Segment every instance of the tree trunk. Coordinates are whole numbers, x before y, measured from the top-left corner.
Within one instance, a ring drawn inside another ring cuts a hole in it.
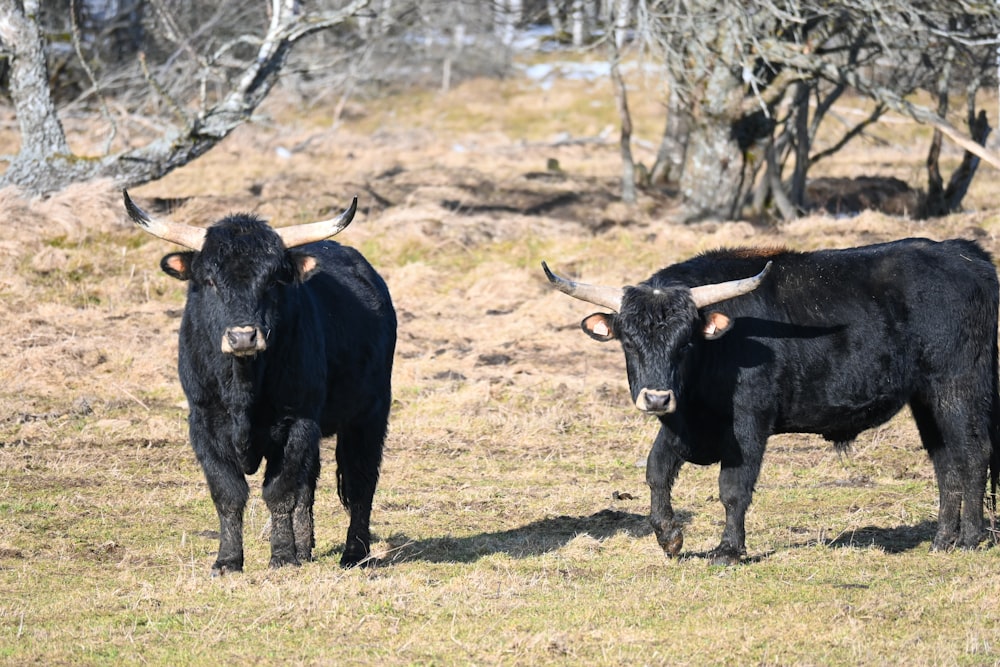
[[[617,0],[614,9],[615,15],[614,19],[615,31],[614,38],[609,43],[611,54],[611,76],[614,89],[616,104],[621,122],[620,149],[622,164],[622,201],[631,205],[637,201],[635,177],[635,167],[631,149],[632,123],[627,98],[627,89],[620,68],[620,45],[624,43],[624,34],[627,27],[630,4],[630,0]]]
[[[678,92],[679,84],[673,79],[668,69],[667,76],[668,95],[665,126],[654,164],[650,172],[650,184],[660,185],[670,182],[678,182],[681,178],[686,160],[687,143],[689,135],[690,114],[683,104]]]
[[[631,0],[616,0],[613,7],[614,15],[614,35],[615,47],[619,52],[624,46],[630,21],[631,7]]]
[[[522,0],[498,0],[495,6],[495,22],[496,30],[500,37],[501,41],[505,47],[510,47],[514,41],[515,31],[517,26],[521,20],[523,8],[522,5]]]
[[[806,194],[807,174],[810,161],[811,142],[809,116],[809,100],[811,88],[807,82],[798,82],[793,105],[795,120],[793,133],[795,138],[794,148],[795,152],[795,164],[791,181],[789,204],[799,211],[803,211],[806,205],[805,198]]]
[[[549,20],[555,35],[558,39],[565,31],[561,16],[561,9],[555,0],[547,0],[546,4]]]
[[[685,222],[709,218],[733,219],[738,214],[743,195],[742,168],[742,157],[730,138],[728,125],[710,116],[703,116],[692,124],[684,170],[679,186],[683,202]]]
[[[584,44],[586,32],[586,17],[584,11],[584,0],[572,0],[571,11],[571,23],[572,43],[574,47],[579,47]]]
[[[734,76],[727,63],[740,60],[732,55],[739,49],[737,30],[731,19],[723,19],[717,25],[712,52],[698,52],[694,54],[708,73],[699,97],[694,104],[683,172],[679,184],[684,206],[684,218],[689,221],[707,218],[731,219],[737,216],[746,193],[753,184],[743,182],[743,156],[737,143],[733,138],[733,128],[741,116],[742,81]],[[721,58],[714,54],[725,54]]]
[[[627,100],[627,90],[621,74],[616,52],[612,63],[611,74],[614,86],[616,102],[621,121],[620,150],[622,162],[622,201],[628,204],[634,204],[637,200],[635,177],[635,168],[631,150],[631,139],[632,125]]]
[[[37,16],[39,9],[37,0],[25,0],[22,11],[15,0],[0,0],[0,42],[10,55],[10,95],[13,101],[21,135],[21,149],[8,168],[8,173],[13,173],[10,183],[32,190],[40,183],[50,178],[50,158],[62,164],[71,157],[65,134],[57,114],[48,83],[48,76],[43,43],[37,24],[31,17]]]
[[[939,129],[935,128],[926,161],[928,176],[928,189],[924,206],[924,214],[931,216],[943,214],[947,208],[944,202],[944,185],[939,165],[939,160],[942,143],[942,133]],[[944,119],[947,115],[949,104],[948,96],[951,79],[951,69],[955,53],[954,47],[949,46],[946,50],[946,55],[938,81],[936,93],[938,98],[937,114]]]

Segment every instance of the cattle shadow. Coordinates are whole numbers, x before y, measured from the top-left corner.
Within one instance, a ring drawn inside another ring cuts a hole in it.
[[[821,541],[822,545],[832,548],[863,548],[876,547],[887,553],[898,554],[913,550],[923,543],[931,541],[936,533],[937,521],[923,521],[915,525],[902,525],[891,527],[867,526],[847,531],[835,538]]]
[[[911,551],[932,540],[937,528],[936,521],[924,521],[915,525],[902,525],[891,527],[867,526],[843,532],[835,538],[806,540],[790,544],[780,550],[802,549],[820,545],[832,549],[863,549],[875,547],[889,554],[901,554]],[[740,562],[745,565],[763,562],[775,554],[779,549],[749,554]],[[710,560],[713,556],[710,550],[709,551],[683,552],[678,557],[683,560],[692,559]],[[996,539],[988,538],[980,548],[990,548],[996,543]]]
[[[368,566],[385,566],[419,561],[433,563],[471,563],[492,555],[501,554],[516,559],[535,557],[556,551],[581,535],[587,535],[600,541],[620,534],[637,539],[653,536],[647,515],[606,509],[588,516],[560,516],[541,519],[522,526],[503,531],[487,532],[461,537],[442,536],[415,540],[403,533],[395,533],[385,538],[388,548],[386,552],[368,562]],[[918,524],[889,527],[867,526],[845,532],[834,538],[806,540],[789,544],[781,550],[815,547],[864,549],[874,547],[890,554],[903,554],[933,540],[937,525],[935,521],[924,521]],[[697,551],[684,550],[678,556],[679,560],[712,560],[711,550]],[[743,566],[766,561],[778,550],[747,554],[742,561]],[[343,546],[338,546],[320,556],[324,558],[339,558]],[[692,517],[688,512],[678,511],[676,519],[687,525]],[[998,540],[994,537],[985,541],[981,548],[992,548]]]
[[[461,537],[444,536],[415,540],[397,532],[386,539],[390,551],[379,560],[382,565],[419,561],[438,563],[470,563],[495,554],[502,554],[518,559],[542,555],[559,549],[577,537],[585,534],[600,541],[621,534],[636,538],[649,536],[652,532],[647,515],[607,509],[588,516],[556,516],[535,521],[523,526],[501,531],[482,533]]]

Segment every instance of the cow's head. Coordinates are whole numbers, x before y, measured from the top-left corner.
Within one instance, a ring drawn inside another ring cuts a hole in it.
[[[123,190],[125,207],[131,219],[150,234],[190,249],[165,255],[160,266],[171,277],[190,282],[187,314],[197,320],[198,328],[209,333],[222,353],[242,357],[255,355],[266,350],[279,313],[284,294],[289,287],[305,281],[316,271],[318,263],[314,256],[296,247],[331,237],[347,227],[356,212],[357,199],[340,215],[332,219],[285,228],[273,229],[254,215],[245,214],[231,215],[205,229],[151,216],[136,205]]]
[[[663,415],[674,412],[678,408],[679,378],[683,376],[683,367],[690,350],[700,340],[713,340],[723,336],[730,328],[733,321],[722,312],[713,310],[701,315],[700,310],[751,291],[758,287],[771,266],[770,261],[759,274],[749,278],[690,288],[681,285],[655,288],[647,285],[619,288],[578,283],[556,275],[543,262],[542,266],[551,284],[570,296],[610,309],[611,313],[600,312],[589,315],[581,323],[581,328],[591,337],[603,343],[617,338],[623,347],[632,398],[637,408],[650,414]]]

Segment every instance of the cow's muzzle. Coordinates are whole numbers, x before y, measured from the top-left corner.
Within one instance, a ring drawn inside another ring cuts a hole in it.
[[[641,411],[656,415],[660,415],[672,413],[677,409],[677,403],[675,395],[672,390],[655,390],[642,388],[639,393],[635,403],[637,408]]]
[[[259,327],[249,326],[227,328],[223,334],[221,344],[221,352],[237,356],[252,356],[267,349],[266,336]]]

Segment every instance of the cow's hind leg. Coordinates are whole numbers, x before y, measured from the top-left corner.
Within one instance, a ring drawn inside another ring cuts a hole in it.
[[[911,402],[911,408],[924,445],[933,463],[939,490],[938,528],[932,543],[932,550],[976,547],[983,537],[983,504],[990,453],[988,410],[981,410],[975,400],[965,401],[953,399],[946,401],[916,397]]]
[[[353,567],[368,559],[370,551],[370,517],[375,490],[378,482],[388,415],[387,409],[365,423],[349,425],[338,431],[336,452],[338,491],[341,501],[351,516],[344,550],[340,563],[342,567]]]
[[[711,562],[715,565],[734,565],[739,563],[746,553],[745,538],[745,519],[760,472],[766,439],[755,434],[745,436],[739,447],[732,450],[740,452],[738,456],[723,456],[719,477],[720,500],[724,506],[726,518],[724,531],[718,546],[710,552]]]
[[[675,518],[671,500],[671,492],[683,460],[668,447],[665,431],[661,428],[653,444],[647,460],[646,475],[651,494],[651,510],[649,520],[660,546],[668,557],[676,557],[683,545],[683,527]]]
[[[302,560],[310,560],[313,540],[312,506],[316,484],[319,474],[319,452],[320,430],[315,421],[303,419],[295,422],[289,429],[286,443],[280,455],[268,460],[263,489],[263,496],[271,515],[271,553],[270,566],[299,565]]]
[[[713,565],[737,565],[746,553],[745,540],[745,518],[751,502],[754,486],[760,470],[759,460],[750,464],[732,467],[723,464],[719,477],[720,499],[724,507],[726,515],[725,527],[719,545],[710,552],[709,556]]]

